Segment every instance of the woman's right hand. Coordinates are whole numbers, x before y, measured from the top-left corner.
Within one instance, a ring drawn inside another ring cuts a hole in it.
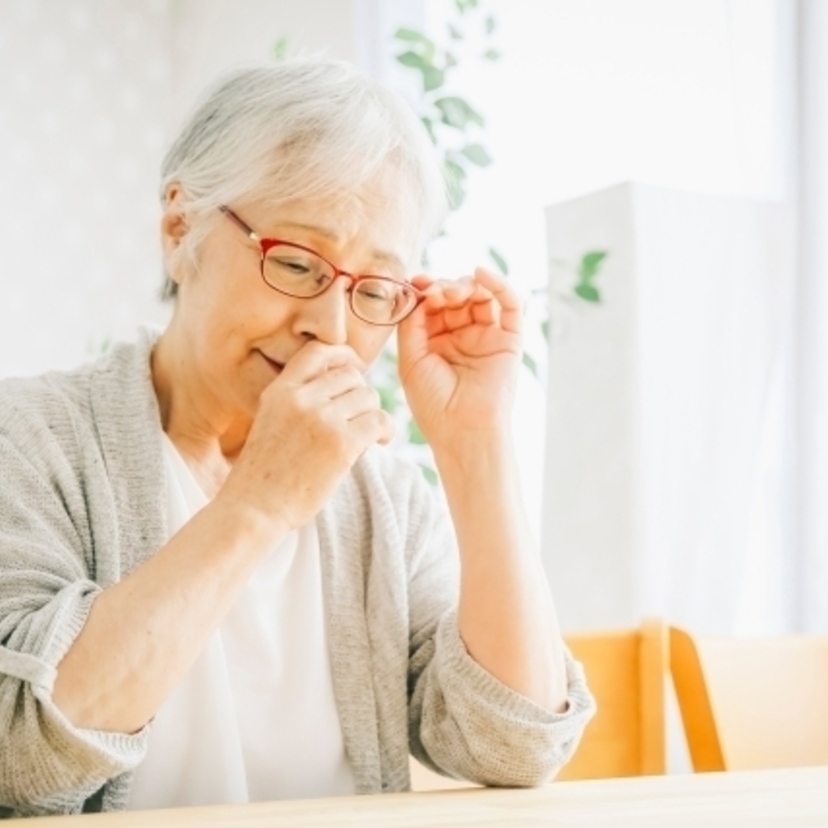
[[[242,509],[251,510],[257,519],[272,522],[282,531],[291,531],[310,521],[322,507],[340,481],[366,449],[375,443],[388,444],[394,436],[393,419],[381,409],[379,394],[366,383],[362,361],[351,348],[312,341],[299,350],[261,395],[258,410],[245,444],[217,498],[231,500]]]

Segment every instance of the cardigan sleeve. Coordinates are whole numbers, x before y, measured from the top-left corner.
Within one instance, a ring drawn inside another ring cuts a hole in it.
[[[84,625],[100,587],[89,576],[82,525],[67,504],[84,492],[67,492],[58,482],[63,473],[59,465],[51,468],[32,462],[34,446],[21,445],[0,434],[0,814],[28,815],[77,812],[108,780],[137,766],[145,752],[146,728],[135,735],[86,730],[73,726],[51,700],[57,666]]]
[[[445,509],[427,492],[417,520],[421,541],[411,561],[409,594],[410,606],[409,709],[410,750],[425,765],[445,775],[493,786],[534,786],[548,781],[573,755],[584,728],[594,712],[594,702],[586,686],[583,670],[567,650],[565,656],[568,686],[568,706],[562,714],[549,711],[499,681],[470,656],[458,631],[457,614],[458,559],[454,534]]]

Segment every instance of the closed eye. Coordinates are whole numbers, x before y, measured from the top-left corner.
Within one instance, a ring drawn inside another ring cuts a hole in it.
[[[310,268],[302,263],[277,259],[278,265],[297,274],[305,274],[310,272]]]

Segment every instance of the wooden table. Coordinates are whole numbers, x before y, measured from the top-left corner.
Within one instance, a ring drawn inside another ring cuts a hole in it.
[[[670,776],[578,782],[563,782],[532,790],[475,789],[210,807],[19,820],[20,828],[134,828],[142,826],[178,828],[299,828],[343,826],[352,828],[395,827],[454,828],[458,826],[548,826],[555,828],[706,828],[754,826],[797,828],[801,826],[828,826],[828,767],[786,770]]]

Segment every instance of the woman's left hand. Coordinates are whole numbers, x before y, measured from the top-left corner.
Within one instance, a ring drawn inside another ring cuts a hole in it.
[[[433,449],[449,448],[460,437],[473,432],[501,432],[509,426],[521,354],[521,307],[517,296],[505,280],[479,267],[472,276],[453,282],[432,282],[426,277],[417,277],[413,284],[425,292],[425,299],[399,329],[399,367],[402,383],[413,415],[423,434]]]

